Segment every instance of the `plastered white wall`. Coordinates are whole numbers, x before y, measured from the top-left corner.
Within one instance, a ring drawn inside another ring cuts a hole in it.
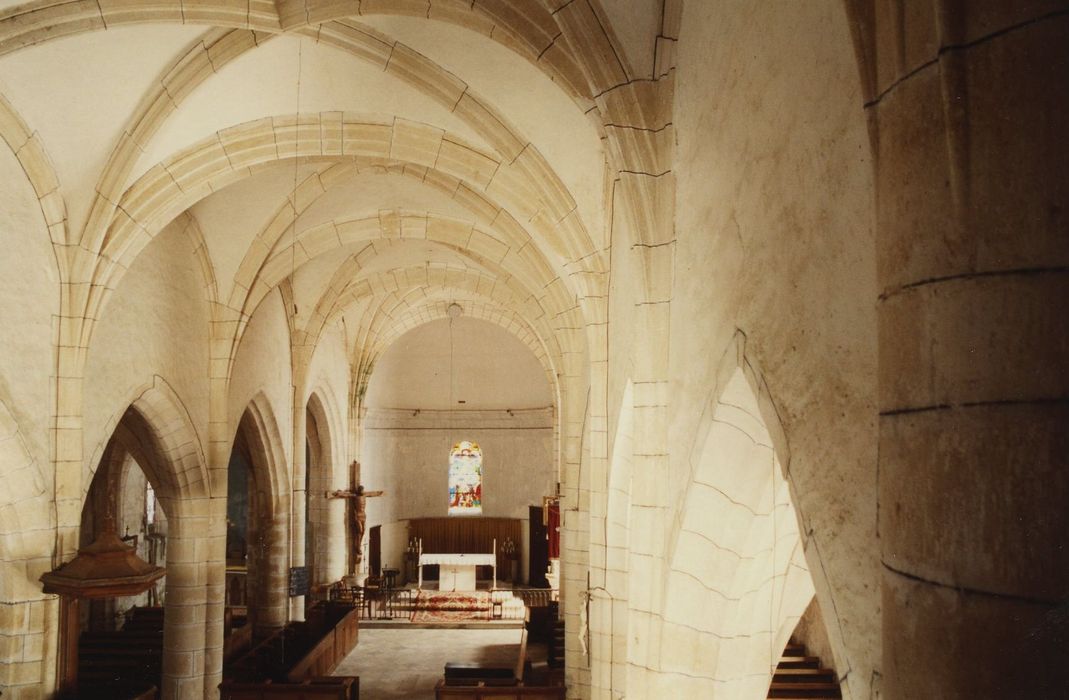
[[[543,368],[523,343],[506,331],[491,323],[462,316],[452,320],[445,319],[429,322],[401,336],[377,362],[367,390],[366,405],[373,408],[393,408],[451,410],[523,409],[548,407],[553,402]]]
[[[154,139],[134,171],[138,175],[169,154],[228,126],[275,115],[343,110],[374,115],[390,123],[395,115],[417,121],[431,122],[476,143],[484,142],[470,128],[432,99],[384,74],[382,69],[339,49],[309,40],[287,36],[273,39],[235,59],[220,70],[216,79],[196,89]],[[297,76],[298,60],[301,66],[300,102],[298,111]]]
[[[398,338],[375,366],[366,396],[369,408],[362,422],[364,433],[361,456],[362,480],[368,490],[386,490],[385,497],[368,499],[368,526],[415,518],[446,516],[448,501],[448,455],[453,444],[465,439],[479,443],[483,451],[483,516],[527,519],[529,505],[536,505],[555,489],[556,471],[553,453],[553,412],[546,374],[537,360],[520,341],[496,325],[462,317],[453,320],[453,379],[449,371],[449,320],[432,321]],[[468,402],[448,411],[452,383],[454,402],[462,399]],[[403,534],[394,539],[402,549],[405,543]]]
[[[400,519],[446,516],[448,503],[448,457],[452,445],[463,440],[477,442],[483,450],[483,515],[489,517],[526,518],[528,505],[540,505],[542,497],[552,493],[555,481],[551,450],[552,436],[551,413],[547,410],[509,414],[487,411],[446,414],[433,411],[412,419],[410,412],[376,410],[368,412],[361,463],[364,483],[369,490],[386,489],[387,498],[368,503],[369,522],[374,518],[374,524]]]
[[[603,200],[605,178],[604,155],[599,137],[586,115],[575,107],[575,103],[537,67],[511,50],[480,34],[449,24],[423,22],[415,18],[399,16],[368,16],[364,21],[399,38],[402,42],[436,61],[452,73],[464,76],[470,87],[482,99],[489,100],[547,160],[575,198],[582,218],[595,240],[601,240],[604,219]]]
[[[54,364],[53,341],[53,316],[59,312],[59,293],[57,263],[37,198],[18,160],[4,144],[0,143],[0,247],[0,296],[4,301],[0,308],[0,400],[6,404],[33,459],[43,466],[49,459],[48,434],[52,412],[50,385]]]
[[[162,377],[181,401],[203,446],[207,437],[208,413],[208,339],[210,315],[201,271],[193,256],[193,244],[178,224],[170,224],[142,251],[129,273],[125,274],[106,305],[91,338],[86,364],[83,394],[85,409],[84,454],[88,457],[98,454],[111,436],[106,433],[145,386],[152,384],[154,376]],[[86,466],[95,471],[97,464]]]
[[[0,58],[0,89],[40,136],[56,167],[72,226],[77,230],[85,223],[101,170],[120,136],[126,120],[150,86],[159,79],[172,59],[204,31],[201,27],[172,24],[161,26],[129,26],[112,28],[105,32],[90,32],[40,44]]]
[[[281,436],[292,435],[293,403],[289,333],[284,307],[280,293],[276,290],[265,297],[252,316],[242,338],[235,358],[229,394],[229,424],[235,431],[244,412],[253,398],[262,392],[272,411]],[[292,441],[284,438],[280,447],[285,455],[287,466],[291,463]]]

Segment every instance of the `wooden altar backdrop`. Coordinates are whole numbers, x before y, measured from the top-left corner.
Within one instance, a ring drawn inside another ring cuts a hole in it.
[[[517,546],[517,555],[521,546],[521,523],[520,519],[471,517],[412,518],[409,522],[409,537],[422,539],[424,553],[491,553],[495,538],[497,545],[497,564],[499,572],[507,572],[510,560],[502,551],[503,542],[508,538]]]

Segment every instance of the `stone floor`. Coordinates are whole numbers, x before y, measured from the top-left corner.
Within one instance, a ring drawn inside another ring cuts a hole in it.
[[[433,700],[435,683],[442,677],[444,664],[448,661],[490,663],[512,665],[516,661],[522,630],[517,628],[507,629],[430,629],[409,627],[397,629],[360,629],[358,647],[334,670],[334,675],[355,675],[360,677],[360,700]]]

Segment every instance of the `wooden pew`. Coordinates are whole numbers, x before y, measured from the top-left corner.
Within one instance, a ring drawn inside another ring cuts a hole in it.
[[[436,700],[564,700],[566,688],[562,685],[535,685],[525,683],[524,678],[528,667],[527,652],[528,634],[526,628],[522,633],[518,657],[515,666],[447,663],[445,671],[445,677],[438,681],[435,690]]]
[[[338,677],[321,677],[309,678],[297,683],[243,683],[224,681],[220,686],[220,700],[359,700],[359,677]]]
[[[525,674],[528,667],[527,652],[528,633],[526,629],[522,631],[517,660],[513,666],[448,662],[445,666],[444,677],[439,685],[450,688],[458,687],[501,688],[509,688],[504,697],[508,697],[512,687],[522,686]]]
[[[89,699],[126,700],[132,698],[155,697],[162,670],[163,644],[163,608],[134,608],[130,613],[122,629],[118,631],[86,632],[80,635],[78,661],[79,667],[77,697]]]
[[[220,686],[223,700],[356,700],[359,692],[358,680],[354,677],[325,678],[357,644],[359,611],[352,606],[335,603],[318,603],[308,610],[307,621],[291,623],[260,642],[245,653],[224,666],[224,681]]]
[[[293,667],[287,675],[287,680],[294,682],[313,676],[327,676],[355,647],[358,640],[358,624],[359,612],[354,609],[334,625],[333,629],[325,634]]]
[[[447,686],[442,678],[435,687],[436,700],[565,700],[565,686],[528,686],[523,684],[507,687],[479,685],[471,686]]]

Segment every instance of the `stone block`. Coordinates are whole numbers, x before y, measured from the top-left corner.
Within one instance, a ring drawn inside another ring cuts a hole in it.
[[[934,5],[926,3],[875,2],[875,47],[877,92],[883,92],[897,81],[905,77],[922,65],[935,59],[939,49],[938,22]]]
[[[250,50],[254,49],[257,45],[254,33],[246,30],[237,30],[226,33],[223,37],[206,47],[208,59],[214,71],[218,71],[226,64]]]
[[[409,83],[422,93],[440,103],[445,109],[452,111],[468,88],[467,84],[456,76],[440,67],[437,63],[401,43],[396,43],[389,59],[386,71]]]
[[[571,47],[578,47],[588,55],[584,65],[590,73],[587,77],[592,94],[600,94],[629,81],[628,77],[599,19],[587,2],[571,2],[554,15]]]
[[[883,635],[883,695],[889,698],[939,697],[948,700],[970,700],[977,697],[1062,698],[1069,689],[1063,670],[1069,660],[1069,651],[1057,635],[1064,634],[1064,623],[1053,608],[1018,598],[977,594],[909,579],[885,570],[882,607]]]
[[[426,18],[432,0],[360,0],[360,15],[390,14],[403,15]]]
[[[428,221],[427,234],[427,239],[440,242],[459,247],[466,247],[473,230],[471,224],[456,220],[436,218]]]
[[[446,138],[441,143],[441,147],[434,167],[444,171],[460,180],[468,183],[476,188],[485,189],[492,179],[500,166],[498,161],[467,146]]]
[[[248,0],[182,0],[183,19],[187,22],[205,22],[223,26],[248,27],[248,13],[249,5]]]
[[[452,198],[470,211],[475,217],[477,222],[484,225],[489,225],[497,218],[499,209],[495,204],[480,193],[470,187],[466,183],[460,182]]]
[[[885,416],[880,421],[880,530],[885,562],[896,569],[921,578],[995,594],[1058,601],[1069,587],[1069,550],[1051,546],[1069,526],[1069,515],[1059,505],[1069,500],[1069,440],[1063,427],[1069,423],[1069,407],[1059,403],[1007,403]]]
[[[13,153],[17,152],[24,145],[31,135],[27,127],[18,114],[6,99],[0,96],[0,138],[4,139]]]
[[[672,109],[670,83],[666,81],[638,80],[621,85],[598,96],[596,99],[605,122],[617,127],[648,131],[662,131],[664,127],[672,122]]]
[[[950,404],[1048,399],[1069,395],[1069,376],[1063,371],[1069,339],[1061,301],[1069,297],[1069,272],[973,276],[911,288],[881,302],[879,319],[880,349],[879,365],[880,409],[887,412]]]
[[[38,195],[43,196],[58,189],[59,182],[39,136],[35,133],[21,145],[16,155]]]
[[[428,167],[434,166],[437,160],[444,132],[440,129],[420,123],[401,119],[397,119],[394,124],[392,141],[390,149],[390,157],[397,160],[413,162]]]
[[[468,248],[474,252],[487,258],[495,262],[500,262],[509,250],[509,246],[498,238],[489,235],[477,229],[473,229],[468,244]]]
[[[1065,129],[1064,113],[1069,106],[1069,87],[1055,76],[1064,69],[1064,59],[1050,55],[1048,48],[1069,41],[1069,29],[1062,23],[1045,22],[952,54],[896,87],[877,107],[879,146],[877,175],[878,227],[882,236],[878,262],[882,286],[886,290],[919,280],[993,270],[1065,265],[1069,252],[1063,242],[1069,182],[1058,174],[1069,153],[1069,145],[1059,136]]]
[[[522,152],[526,144],[517,134],[515,130],[494,110],[470,92],[465,92],[458,101],[453,111],[458,117],[466,122],[502,156],[505,162],[510,163]]]
[[[485,36],[490,36],[496,25],[493,19],[473,8],[472,4],[466,0],[431,0],[431,4],[427,17],[431,19],[455,24]]]
[[[367,28],[350,21],[341,20],[327,23],[320,26],[318,35],[320,42],[339,47],[366,61],[372,65],[380,67],[385,70],[394,45],[376,33],[369,32]]]

